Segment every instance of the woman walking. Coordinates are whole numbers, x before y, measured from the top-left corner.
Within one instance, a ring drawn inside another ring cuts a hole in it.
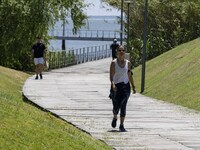
[[[119,129],[121,132],[125,132],[126,130],[124,127],[124,122],[126,114],[126,108],[127,102],[131,92],[130,84],[131,84],[133,92],[134,93],[136,93],[135,87],[131,71],[131,62],[126,59],[125,58],[125,50],[123,46],[122,45],[118,47],[117,52],[117,58],[112,61],[110,67],[110,71],[111,91],[111,95],[113,106],[113,119],[111,125],[114,129],[116,127],[117,123],[117,116],[120,110],[120,124]]]

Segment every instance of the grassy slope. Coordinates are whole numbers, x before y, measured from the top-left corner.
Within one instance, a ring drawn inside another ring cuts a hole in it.
[[[146,63],[146,73],[145,92],[142,94],[152,97],[177,104],[193,109],[200,111],[200,38],[192,41],[181,45],[169,51],[150,61]],[[134,69],[134,75],[136,82],[138,93],[140,91],[141,73],[141,66]]]
[[[32,149],[34,150],[38,149],[42,150],[43,149],[60,150],[64,149],[71,150],[77,149],[76,150],[94,150],[112,149],[101,142],[97,140],[92,139],[88,134],[84,133],[65,122],[61,120],[56,118],[50,114],[42,111],[31,105],[24,102],[23,103],[21,90],[24,83],[28,75],[22,72],[17,71],[5,68],[0,66],[0,149],[7,150],[15,149],[19,150]]]

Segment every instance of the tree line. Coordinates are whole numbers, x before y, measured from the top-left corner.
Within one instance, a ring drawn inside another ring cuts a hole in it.
[[[68,16],[72,18],[74,25],[74,32],[83,25],[87,16],[83,13],[83,9],[87,6],[82,0],[52,0],[48,1],[42,0],[2,0],[0,4],[0,65],[20,70],[31,70],[33,66],[33,62],[31,58],[31,48],[36,36],[41,36],[47,45],[48,43],[48,32],[58,20]],[[200,33],[200,0],[149,0],[148,5],[148,23],[147,46],[147,61],[165,52],[178,45],[199,37]],[[130,5],[130,47],[129,51],[131,55],[131,61],[135,67],[141,63],[141,50],[143,45],[144,9],[144,0],[134,0]],[[120,10],[121,0],[103,0]],[[124,2],[124,12],[126,16],[125,20],[127,20],[127,4]],[[127,33],[127,21],[124,21],[125,29],[125,33]]]
[[[56,22],[60,19],[62,19],[67,16],[72,18],[74,26],[74,33],[78,29],[84,24],[84,20],[86,19],[86,15],[83,13],[83,9],[87,6],[82,0],[52,0],[48,1],[44,0],[2,0],[0,4],[0,65],[20,70],[31,70],[33,66],[33,61],[31,57],[31,47],[35,40],[38,35],[43,38],[45,43],[47,44],[49,39],[48,34],[49,29],[53,27]]]
[[[176,46],[194,39],[200,36],[200,0],[148,0],[148,23],[147,46],[147,61],[175,47]],[[131,54],[132,59],[131,60],[135,67],[141,64],[141,59],[143,43],[144,15],[144,0],[131,0],[134,2],[130,4],[130,45],[131,49],[129,51]],[[106,0],[109,4],[119,9],[121,8],[121,0]],[[127,20],[127,3],[124,2],[124,12],[126,15],[125,20]],[[124,21],[125,27],[125,33],[127,33],[127,21]]]

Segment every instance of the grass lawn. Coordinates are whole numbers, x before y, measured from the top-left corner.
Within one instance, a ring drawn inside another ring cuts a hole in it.
[[[27,103],[22,100],[22,88],[26,79],[30,76],[25,73],[6,68],[0,66],[0,149],[5,150],[62,150],[109,150],[113,149],[102,142],[98,140],[93,139],[90,135],[81,131],[69,124],[51,115],[50,113],[44,112],[33,106]]]
[[[145,90],[143,94],[160,100],[166,101],[187,107],[196,110],[200,111],[200,38],[199,38],[189,42],[181,45],[161,55],[146,63],[146,71]],[[140,92],[141,78],[141,65],[133,70],[134,74],[135,81],[137,86],[137,91]]]
[[[113,149],[100,141],[94,139],[89,135],[81,131],[69,124],[51,115],[50,113],[44,112],[22,100],[22,86],[29,75],[25,73],[2,67],[0,67],[0,149],[5,150],[41,150],[45,149],[56,150],[102,150]],[[200,38],[181,45],[169,51],[146,63],[146,71],[145,90],[143,94],[160,100],[166,101],[187,107],[196,110],[200,111],[200,43]],[[134,74],[134,78],[138,92],[140,91],[141,79],[141,65],[133,70]]]

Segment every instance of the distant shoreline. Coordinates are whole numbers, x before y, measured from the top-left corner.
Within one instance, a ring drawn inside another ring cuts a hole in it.
[[[98,18],[103,19],[116,19],[121,17],[119,16],[115,15],[117,16],[113,15],[108,15],[110,16],[106,15],[104,16],[102,15],[91,15],[87,16],[88,18],[89,19],[100,19]],[[65,19],[69,20],[73,20],[69,17]]]
[[[93,15],[89,15],[88,18],[94,18],[92,17],[99,18],[107,18],[114,17],[112,18],[117,17],[115,18],[121,17],[119,16],[115,15],[117,16],[113,15],[107,16],[108,15],[103,16],[99,15],[100,16]]]

